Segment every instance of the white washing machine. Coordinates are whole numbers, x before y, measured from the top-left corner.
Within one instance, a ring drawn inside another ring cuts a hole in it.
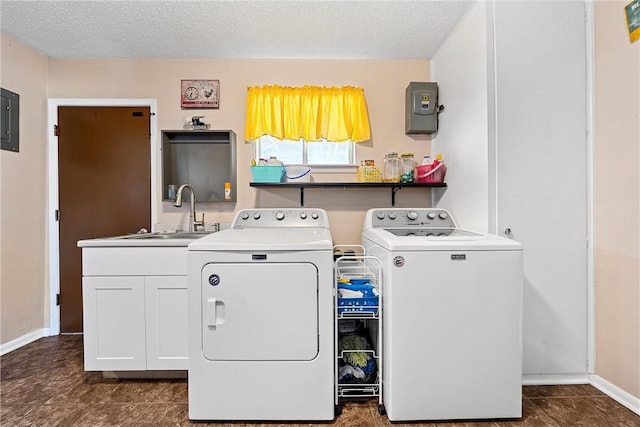
[[[362,242],[368,254],[381,259],[385,286],[383,290],[383,320],[384,352],[383,369],[384,387],[383,402],[390,421],[508,418],[522,417],[521,389],[522,379],[522,248],[518,242],[495,235],[478,233],[459,229],[448,211],[441,209],[415,209],[393,208],[368,210],[365,220]]]
[[[250,209],[238,212],[230,228],[195,241],[188,247],[189,349],[188,387],[189,403],[189,419],[194,420],[332,420],[334,415],[333,370],[333,247],[326,211],[319,209]]]

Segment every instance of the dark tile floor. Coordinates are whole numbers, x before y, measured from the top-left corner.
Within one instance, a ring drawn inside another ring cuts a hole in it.
[[[106,379],[99,373],[83,371],[82,335],[70,335],[44,338],[0,357],[1,380],[0,385],[0,426],[181,426],[192,425],[188,419],[187,383],[185,379],[161,380]],[[442,427],[552,426],[556,427],[575,426],[640,426],[640,417],[589,385],[569,386],[527,386],[523,388],[523,419],[515,421],[453,422],[423,423],[392,423],[396,425]],[[345,404],[342,414],[333,421],[317,425],[344,427],[379,427],[392,425],[386,417],[378,414],[376,400],[358,403],[350,402]],[[296,423],[216,423],[211,425],[233,427],[239,426],[296,427]],[[201,426],[209,424],[193,423]]]

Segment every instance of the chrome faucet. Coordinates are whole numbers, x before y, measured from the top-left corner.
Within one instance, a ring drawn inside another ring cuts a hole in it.
[[[178,189],[176,194],[176,198],[173,204],[176,207],[182,207],[182,195],[185,188],[190,191],[190,211],[189,232],[198,231],[198,227],[202,227],[203,231],[205,226],[204,219],[204,214],[203,212],[201,221],[197,220],[195,208],[195,193],[191,185],[187,184],[182,184]]]

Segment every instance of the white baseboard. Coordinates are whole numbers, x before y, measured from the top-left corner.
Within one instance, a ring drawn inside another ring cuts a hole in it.
[[[28,344],[41,338],[49,335],[49,332],[47,328],[43,328],[31,332],[15,339],[4,344],[0,344],[0,356],[10,352],[23,346]]]
[[[523,375],[522,380],[523,385],[557,385],[580,384],[590,384],[622,405],[640,416],[640,398],[636,397],[608,381],[597,375],[586,374],[560,374],[538,375]]]
[[[589,384],[589,375],[586,373],[579,373],[577,374],[551,374],[529,375],[523,375],[522,380],[522,385],[556,385],[579,384]]]
[[[589,378],[591,384],[598,389],[622,405],[626,407],[640,416],[640,398],[629,393],[608,381],[597,375],[590,375]]]

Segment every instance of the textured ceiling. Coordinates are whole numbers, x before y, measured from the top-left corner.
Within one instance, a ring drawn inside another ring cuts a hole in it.
[[[0,0],[1,30],[49,57],[60,58],[192,58],[215,59],[420,59],[431,58],[476,0],[392,0],[388,1],[372,0],[269,0],[255,1],[233,0],[166,1],[154,0],[88,0],[63,1],[53,0]]]

